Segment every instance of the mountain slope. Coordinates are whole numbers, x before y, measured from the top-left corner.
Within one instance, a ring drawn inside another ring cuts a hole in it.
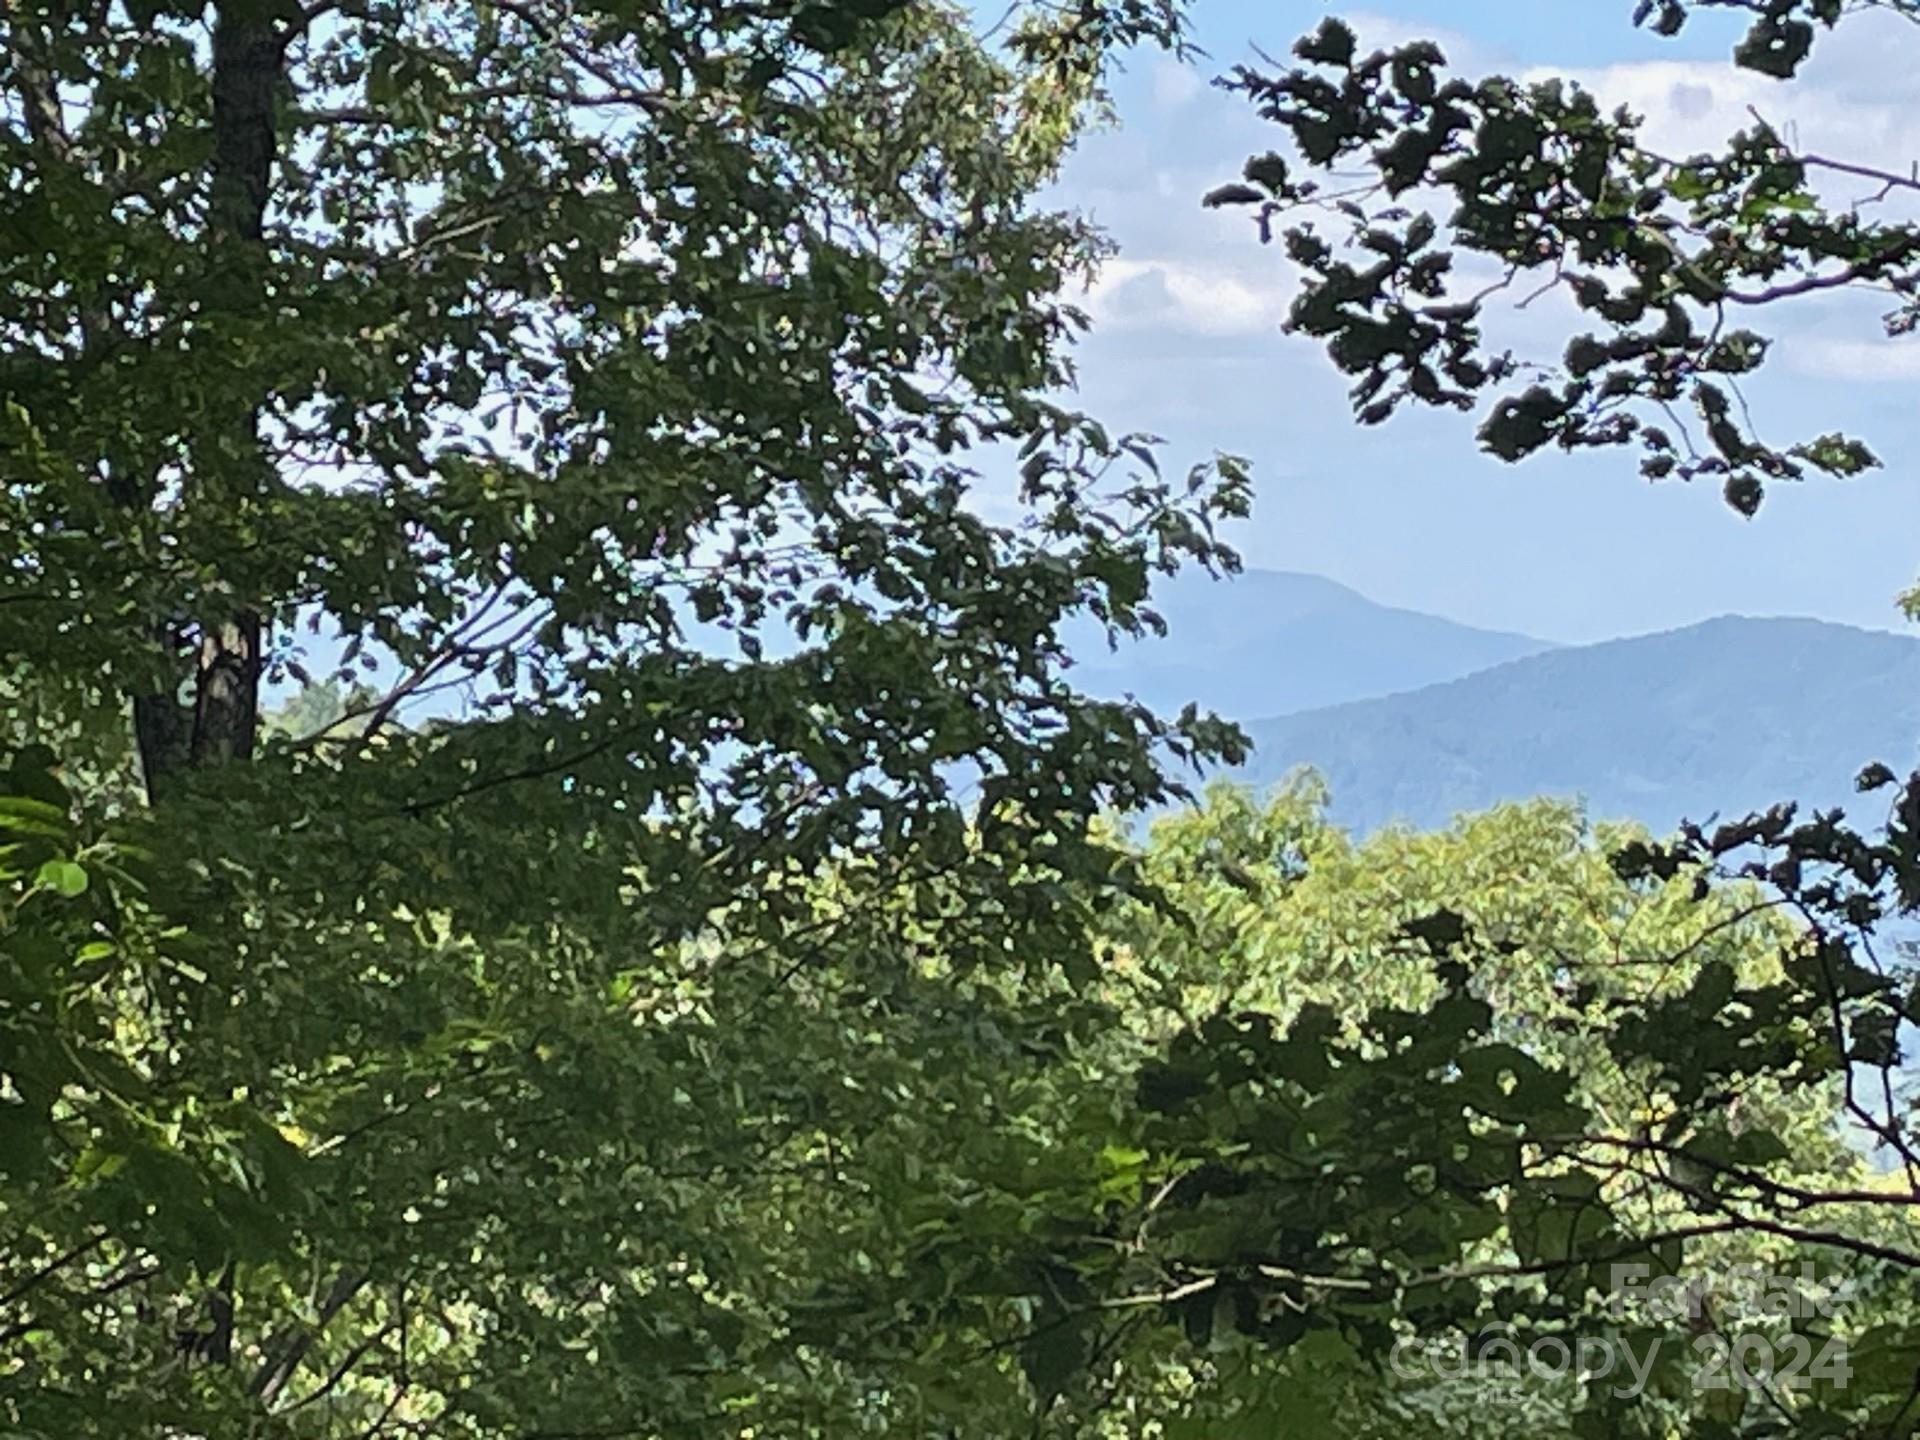
[[[1264,786],[1309,762],[1328,779],[1335,818],[1364,831],[1394,818],[1422,826],[1443,824],[1458,812],[1533,794],[1581,796],[1595,818],[1632,817],[1665,831],[1682,819],[1734,814],[1789,798],[1819,804],[1878,805],[1853,796],[1851,778],[1867,761],[1882,760],[1903,773],[1920,759],[1920,640],[1811,620],[1726,617],[1670,632],[1536,654],[1450,683],[1248,724],[1256,756],[1236,777]]]
[[[1304,574],[1252,570],[1217,582],[1201,574],[1182,575],[1155,587],[1155,606],[1167,621],[1170,634],[1109,651],[1092,627],[1079,627],[1068,638],[1071,651],[1080,661],[1071,673],[1077,686],[1098,697],[1116,697],[1129,692],[1159,711],[1174,713],[1191,700],[1232,719],[1280,714],[1430,685],[1551,648],[1550,642],[1514,634],[1477,629],[1425,614],[1380,605],[1333,581]]]

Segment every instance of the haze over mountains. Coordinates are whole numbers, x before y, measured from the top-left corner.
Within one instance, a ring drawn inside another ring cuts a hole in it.
[[[1154,607],[1168,623],[1168,634],[1109,653],[1087,628],[1073,638],[1076,683],[1097,695],[1133,694],[1157,710],[1173,714],[1189,701],[1241,722],[1402,691],[1458,678],[1506,661],[1553,648],[1550,642],[1515,634],[1478,629],[1427,614],[1379,605],[1338,582],[1307,574],[1252,570],[1219,582],[1192,571],[1155,586]]]
[[[1396,819],[1420,826],[1445,825],[1456,813],[1538,793],[1582,798],[1594,818],[1635,818],[1662,832],[1683,820],[1738,814],[1785,799],[1867,809],[1883,802],[1854,795],[1851,778],[1870,760],[1902,772],[1920,763],[1920,640],[1808,619],[1723,617],[1680,629],[1592,645],[1561,647],[1373,604],[1345,587],[1307,576],[1251,572],[1229,583],[1183,582],[1163,607],[1172,634],[1075,672],[1097,694],[1130,691],[1166,710],[1193,698],[1242,724],[1256,743],[1254,759],[1235,776],[1265,789],[1300,764],[1311,764],[1328,779],[1334,818],[1362,832]]]

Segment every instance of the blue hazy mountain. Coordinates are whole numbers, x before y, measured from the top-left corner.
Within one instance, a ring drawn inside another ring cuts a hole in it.
[[[1091,626],[1076,627],[1068,641],[1078,661],[1071,678],[1085,692],[1108,699],[1130,693],[1162,713],[1175,713],[1190,700],[1231,719],[1243,721],[1401,691],[1453,679],[1550,648],[1550,643],[1522,635],[1482,630],[1426,614],[1380,605],[1331,580],[1305,574],[1252,570],[1216,581],[1199,572],[1156,583],[1153,606],[1168,623],[1168,635],[1129,642],[1112,653]]]
[[[1686,819],[1736,815],[1786,799],[1847,807],[1877,818],[1885,799],[1854,794],[1851,779],[1866,762],[1881,760],[1903,775],[1920,760],[1920,640],[1813,620],[1725,617],[1669,632],[1538,653],[1445,684],[1253,722],[1237,715],[1256,744],[1255,758],[1235,777],[1265,787],[1301,764],[1312,764],[1329,782],[1334,818],[1363,832],[1391,819],[1432,827],[1465,810],[1537,794],[1581,797],[1594,818],[1636,818],[1661,832]]]

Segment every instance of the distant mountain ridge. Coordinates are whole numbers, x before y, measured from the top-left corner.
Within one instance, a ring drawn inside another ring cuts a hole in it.
[[[1175,713],[1190,700],[1236,721],[1278,715],[1431,685],[1552,648],[1551,641],[1480,629],[1426,614],[1377,604],[1342,584],[1313,575],[1252,569],[1218,582],[1203,574],[1184,574],[1154,587],[1153,607],[1168,621],[1169,635],[1130,643],[1111,653],[1091,625],[1074,628],[1068,642],[1079,662],[1070,673],[1080,689],[1100,697],[1134,696],[1163,713]]]
[[[1920,762],[1920,640],[1815,620],[1724,617],[1685,628],[1599,644],[1544,650],[1465,677],[1388,696],[1243,722],[1256,746],[1254,759],[1234,776],[1264,788],[1301,764],[1312,764],[1329,782],[1334,818],[1363,832],[1395,819],[1423,827],[1445,824],[1457,813],[1536,794],[1580,797],[1595,818],[1635,818],[1662,832],[1684,819],[1737,814],[1786,799],[1866,810],[1883,802],[1855,795],[1850,782],[1861,766],[1878,759],[1903,773]]]

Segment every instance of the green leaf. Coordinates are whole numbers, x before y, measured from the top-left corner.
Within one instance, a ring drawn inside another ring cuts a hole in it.
[[[14,795],[0,795],[0,832],[37,835],[60,839],[71,833],[68,813],[65,809],[45,801]]]
[[[1259,203],[1266,197],[1258,190],[1246,184],[1229,183],[1209,191],[1203,198],[1202,205],[1207,208],[1220,208],[1226,206]]]
[[[1311,63],[1342,67],[1350,66],[1354,57],[1357,43],[1354,32],[1347,24],[1333,17],[1323,19],[1317,31],[1311,36],[1298,40],[1293,47],[1295,55]]]
[[[88,889],[89,878],[85,869],[76,863],[63,859],[53,859],[41,865],[35,875],[35,885],[39,888],[50,890],[66,898],[77,897]]]

